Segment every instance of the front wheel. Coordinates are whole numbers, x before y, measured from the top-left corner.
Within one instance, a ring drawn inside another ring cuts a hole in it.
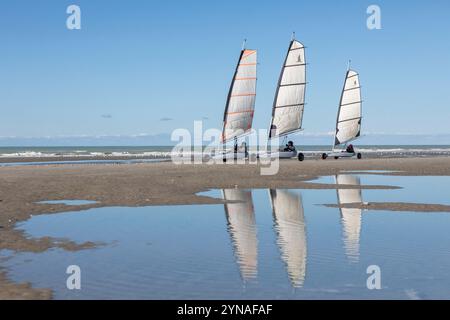
[[[335,156],[334,159],[337,160],[340,158],[337,156]]]
[[[303,160],[304,162],[304,154],[302,153],[298,153],[298,161],[302,162]]]
[[[362,154],[360,153],[357,154],[357,159],[361,159],[362,158]]]
[[[325,153],[322,154],[322,159],[325,160],[327,159],[328,155]]]

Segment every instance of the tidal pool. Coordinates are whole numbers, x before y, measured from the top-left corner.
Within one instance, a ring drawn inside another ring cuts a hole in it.
[[[405,188],[392,190],[330,189],[326,190],[240,189],[213,190],[201,194],[231,201],[224,204],[138,207],[107,207],[75,212],[35,216],[17,226],[31,237],[49,236],[68,239],[78,242],[93,241],[107,244],[98,248],[71,252],[55,248],[42,253],[15,253],[5,250],[0,252],[1,261],[11,281],[30,281],[35,287],[52,288],[55,299],[348,299],[450,299],[450,213],[417,213],[361,210],[323,207],[324,203],[344,203],[374,201],[399,201],[449,204],[448,191],[444,188],[450,181],[449,177],[408,177],[344,174],[336,177],[324,177],[322,182],[352,185],[368,184],[401,186]],[[69,290],[66,286],[68,265],[78,265],[81,270],[81,290]],[[381,290],[367,289],[367,268],[372,265],[379,266],[381,271]]]
[[[47,200],[45,201],[41,201],[37,203],[42,204],[61,204],[69,206],[79,206],[93,204],[99,203],[97,201],[83,200]]]

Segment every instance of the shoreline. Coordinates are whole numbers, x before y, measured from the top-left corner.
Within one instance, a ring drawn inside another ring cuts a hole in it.
[[[78,211],[101,207],[120,206],[126,207],[164,205],[223,204],[223,200],[197,195],[197,193],[211,189],[236,188],[323,189],[337,189],[336,185],[317,183],[308,180],[340,173],[350,174],[363,173],[396,176],[450,176],[450,157],[431,157],[429,158],[401,158],[350,160],[346,159],[334,160],[308,160],[301,162],[294,160],[280,161],[280,169],[277,175],[269,176],[260,176],[260,165],[252,164],[202,164],[176,165],[170,162],[144,163],[112,165],[104,164],[89,165],[77,164],[60,164],[0,167],[0,250],[11,250],[15,252],[43,252],[52,248],[58,248],[75,251],[94,248],[102,244],[88,243],[77,244],[69,240],[53,239],[47,237],[38,239],[30,238],[20,230],[16,229],[16,223],[30,219],[31,215],[53,214],[71,211]],[[7,298],[31,299],[36,298],[51,298],[44,289],[35,289],[26,284],[15,284],[8,281],[6,274],[7,270],[0,268],[0,286],[2,293],[0,299]],[[447,211],[448,207],[430,204],[378,203],[366,205],[363,209],[402,211]],[[38,201],[78,199],[96,201],[97,203],[79,206],[69,206],[61,204],[39,204]],[[392,189],[399,186],[367,186],[363,185],[356,188],[365,189]],[[354,186],[339,186],[339,188],[355,188]]]
[[[123,161],[171,161],[171,149],[161,151],[148,151],[144,153],[123,152],[123,153],[115,151],[116,154],[107,153],[101,154],[88,154],[76,154],[70,153],[64,154],[58,153],[58,154],[24,155],[11,154],[0,156],[0,164],[20,164],[48,162],[80,162]],[[363,159],[376,159],[435,158],[450,157],[450,146],[444,145],[438,145],[434,146],[430,145],[419,146],[393,145],[381,145],[379,149],[368,148],[370,146],[362,146],[357,150],[363,154]],[[320,160],[322,153],[331,151],[328,146],[305,146],[305,148],[299,148],[298,151],[304,153],[307,160]],[[33,147],[23,149],[33,149]],[[44,147],[35,147],[39,149]],[[256,151],[250,151],[251,154]]]
[[[52,162],[62,162],[69,161],[67,162],[81,161],[116,161],[139,160],[156,160],[165,161],[170,160],[170,157],[143,156],[137,155],[135,156],[131,155],[126,156],[53,156],[31,157],[0,157],[0,164],[11,163],[29,163]]]

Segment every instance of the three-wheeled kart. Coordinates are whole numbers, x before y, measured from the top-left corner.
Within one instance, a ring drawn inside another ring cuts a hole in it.
[[[362,158],[362,154],[358,152],[337,151],[336,151],[332,151],[334,152],[327,153],[323,153],[322,156],[323,161],[329,157],[333,157],[334,159],[345,158],[351,158],[356,156],[357,159],[361,159]]]
[[[286,159],[297,158],[298,161],[302,161],[305,159],[304,154],[295,150],[296,151],[283,151],[269,152],[265,152],[258,154],[258,158],[269,158],[274,159],[272,158]]]

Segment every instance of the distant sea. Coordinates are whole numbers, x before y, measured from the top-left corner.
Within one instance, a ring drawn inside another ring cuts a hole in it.
[[[114,158],[124,158],[137,159],[141,158],[148,159],[170,159],[173,146],[107,146],[96,147],[86,146],[79,146],[77,147],[0,147],[0,158],[4,162],[9,159],[46,158],[55,158],[59,159],[68,158],[72,159],[77,158],[81,160],[84,158],[99,158],[103,159]],[[355,148],[364,155],[371,158],[378,157],[419,157],[442,156],[450,156],[450,145],[360,145],[356,145]],[[311,145],[309,146],[298,146],[297,149],[302,151],[307,157],[312,156],[319,155],[324,152],[330,151],[330,146],[320,145]]]

